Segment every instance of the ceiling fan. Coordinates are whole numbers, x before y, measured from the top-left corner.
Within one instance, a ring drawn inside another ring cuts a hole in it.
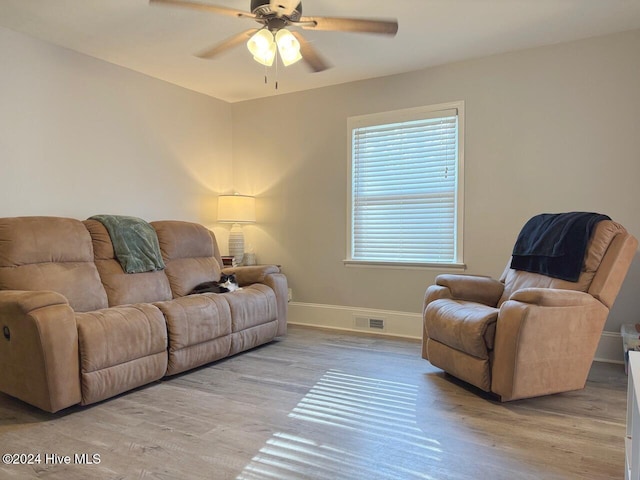
[[[257,62],[270,67],[279,52],[283,65],[288,66],[302,59],[315,72],[320,72],[329,68],[329,64],[322,57],[298,31],[290,31],[286,27],[301,27],[302,29],[395,35],[398,29],[397,20],[358,19],[335,17],[316,17],[302,16],[302,2],[298,0],[251,0],[251,13],[229,8],[187,0],[149,0],[151,4],[169,5],[241,18],[253,19],[263,27],[250,29],[235,35],[197,54],[201,58],[210,59],[245,42]]]

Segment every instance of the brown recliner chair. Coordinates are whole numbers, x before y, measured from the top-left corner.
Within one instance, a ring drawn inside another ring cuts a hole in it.
[[[506,268],[499,281],[488,277],[446,274],[436,277],[436,283],[426,290],[424,308],[424,328],[422,356],[435,366],[483,390],[498,395],[502,401],[507,401],[580,389],[584,387],[606,319],[637,250],[638,241],[620,225],[610,220],[597,222],[587,246],[582,268],[577,283],[534,273]]]

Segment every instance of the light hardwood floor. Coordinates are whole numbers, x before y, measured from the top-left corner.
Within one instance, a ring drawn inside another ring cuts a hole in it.
[[[287,338],[89,407],[73,407],[60,414],[47,414],[0,393],[0,453],[42,454],[39,466],[0,465],[0,479],[279,479],[537,479],[623,479],[626,399],[626,378],[622,365],[594,364],[587,387],[581,391],[502,404],[452,378],[420,358],[419,342],[295,327],[290,327]],[[100,454],[100,464],[55,465],[45,462],[45,454],[69,455],[73,463],[75,454]]]

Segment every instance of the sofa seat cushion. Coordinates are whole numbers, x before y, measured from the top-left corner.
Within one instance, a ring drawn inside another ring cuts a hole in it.
[[[159,379],[165,374],[167,363],[167,335],[164,317],[159,309],[149,304],[136,304],[76,314],[79,344],[81,379],[83,404],[93,403]]]
[[[425,312],[425,327],[429,338],[472,356],[483,359],[488,359],[489,351],[494,348],[495,326],[499,310],[479,303],[447,299],[440,299],[429,303]]]
[[[227,293],[221,295],[229,303],[231,314],[231,324],[232,332],[239,332],[255,326],[264,324],[277,319],[277,306],[275,293],[271,288],[263,284],[253,284],[236,291]]]
[[[167,326],[170,352],[211,340],[231,333],[231,315],[228,303],[220,295],[210,294],[202,294],[183,297],[165,302],[159,302],[155,304],[165,316]]]
[[[231,343],[229,355],[234,355],[266,343],[272,341],[277,335],[278,325],[278,321],[272,321],[231,334]]]
[[[154,304],[161,310],[165,317],[168,333],[169,353],[167,374],[172,375],[210,362],[228,356],[230,347],[231,319],[231,313],[228,302],[221,295],[211,294],[201,294],[182,297],[169,301]]]

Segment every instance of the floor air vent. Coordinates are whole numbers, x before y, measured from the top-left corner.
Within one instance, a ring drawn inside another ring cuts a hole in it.
[[[371,319],[370,317],[369,322],[369,328],[376,329],[384,329],[384,320],[382,319]]]
[[[384,330],[384,319],[370,318],[366,317],[362,317],[356,316],[355,319],[355,327],[361,329],[371,329]]]

